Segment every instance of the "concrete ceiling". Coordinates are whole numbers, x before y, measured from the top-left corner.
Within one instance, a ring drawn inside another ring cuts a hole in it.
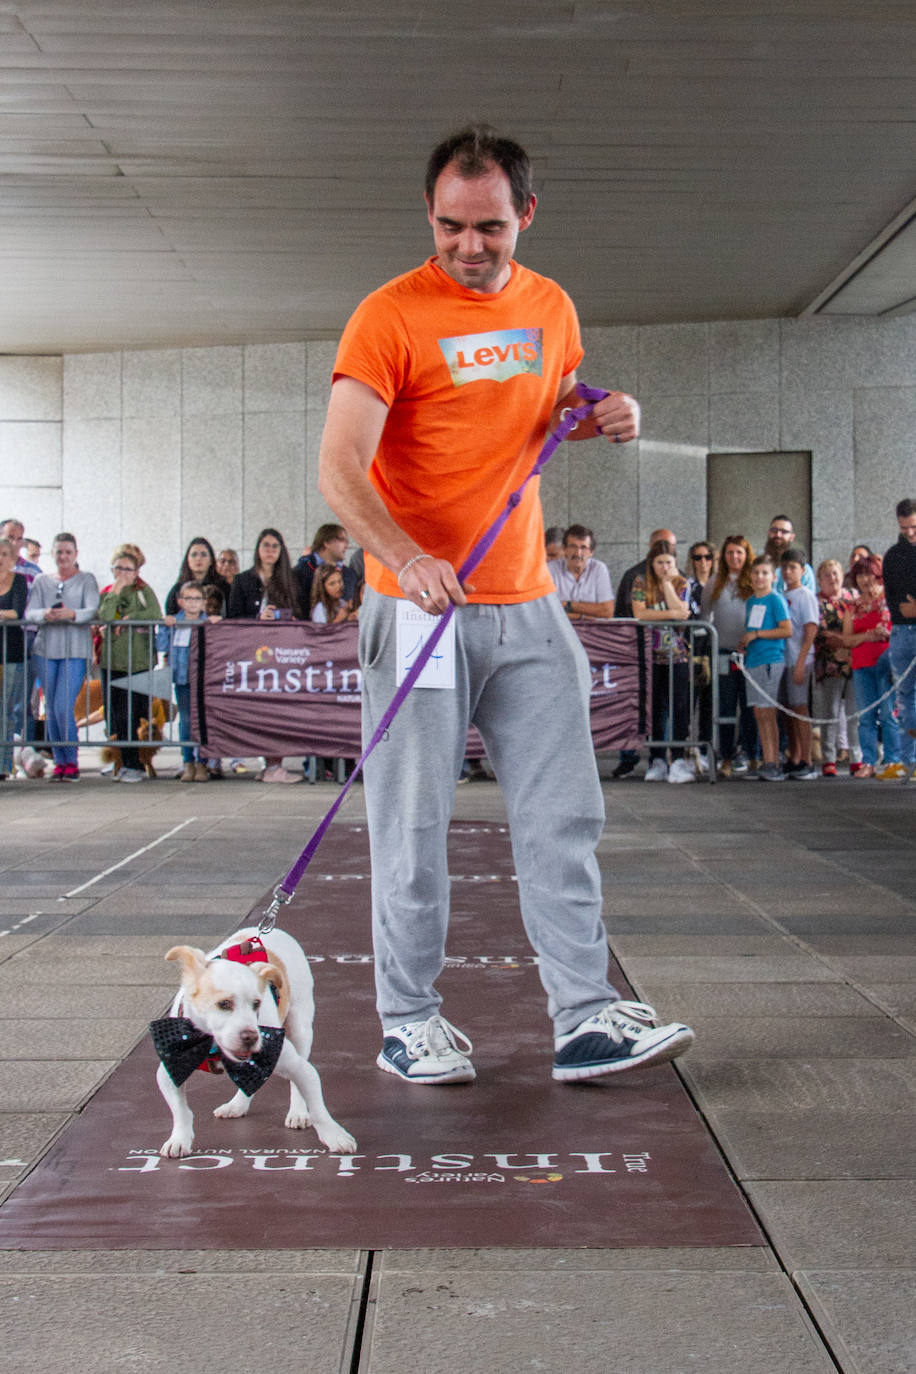
[[[916,208],[916,10],[913,0],[641,0],[622,6],[587,0],[382,0],[0,0],[0,353],[31,353],[286,340],[335,335],[361,295],[432,251],[421,198],[423,164],[430,145],[469,118],[485,118],[526,144],[534,159],[541,205],[519,257],[567,286],[586,325],[794,316],[814,304],[833,312],[890,313],[916,298],[916,256],[908,233]]]

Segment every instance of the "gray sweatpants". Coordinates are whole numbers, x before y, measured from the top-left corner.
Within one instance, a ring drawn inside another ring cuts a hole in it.
[[[470,721],[478,728],[506,800],[522,916],[528,938],[539,958],[539,970],[557,1035],[566,1032],[619,996],[607,978],[608,950],[601,915],[600,875],[594,853],[605,815],[588,723],[589,670],[586,656],[555,595],[516,605],[473,605],[456,609],[456,690],[414,688],[364,768],[371,850],[373,933],[378,1011],[385,1029],[436,1014],[442,1001],[435,984],[445,959],[450,890],[447,856],[447,832]],[[360,659],[363,666],[363,734],[367,742],[395,693],[396,600],[367,589],[360,613]]]

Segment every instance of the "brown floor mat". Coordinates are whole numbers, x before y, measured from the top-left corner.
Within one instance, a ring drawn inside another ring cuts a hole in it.
[[[330,1110],[357,1138],[360,1152],[352,1158],[327,1156],[314,1134],[284,1130],[286,1084],[274,1079],[259,1092],[243,1121],[216,1121],[209,1110],[228,1097],[224,1079],[197,1073],[190,1094],[197,1134],[195,1155],[181,1162],[160,1160],[157,1149],[169,1132],[169,1116],[154,1083],[156,1057],[148,1039],[128,1057],[40,1164],[0,1209],[0,1246],[30,1249],[314,1248],[732,1246],[765,1242],[671,1065],[584,1084],[563,1085],[550,1080],[551,1037],[539,981],[518,915],[508,836],[503,826],[462,822],[452,828],[453,914],[449,966],[440,979],[448,1017],[475,1042],[476,1083],[446,1088],[410,1086],[374,1066],[379,1046],[370,958],[368,861],[366,833],[360,826],[334,825],[281,922],[313,956],[318,1009],[314,1054]]]

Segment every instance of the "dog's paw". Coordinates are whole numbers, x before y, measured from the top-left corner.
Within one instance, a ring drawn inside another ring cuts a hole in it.
[[[160,1155],[165,1158],[183,1158],[191,1153],[193,1141],[193,1137],[189,1137],[174,1134],[160,1147]]]
[[[250,1099],[240,1092],[232,1099],[213,1110],[214,1117],[222,1119],[233,1119],[245,1116],[249,1110]]]
[[[307,1112],[295,1110],[291,1108],[285,1120],[285,1127],[292,1130],[306,1130],[312,1125]]]
[[[331,1153],[340,1154],[351,1154],[357,1151],[357,1142],[346,1130],[335,1122],[331,1122],[328,1126],[315,1127],[318,1137]]]

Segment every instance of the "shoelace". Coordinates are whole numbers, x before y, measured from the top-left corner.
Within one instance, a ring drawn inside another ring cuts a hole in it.
[[[601,1010],[594,1019],[601,1024],[615,1044],[621,1044],[624,1038],[623,1030],[627,1030],[636,1035],[653,1026],[656,1016],[655,1008],[640,1002],[618,1001]],[[628,1020],[632,1023],[644,1023],[627,1025]]]
[[[434,1015],[428,1019],[421,1031],[417,1033],[408,1049],[409,1057],[416,1059],[427,1053],[437,1056],[450,1049],[461,1054],[469,1055],[473,1049],[472,1043],[465,1035],[439,1015]]]

